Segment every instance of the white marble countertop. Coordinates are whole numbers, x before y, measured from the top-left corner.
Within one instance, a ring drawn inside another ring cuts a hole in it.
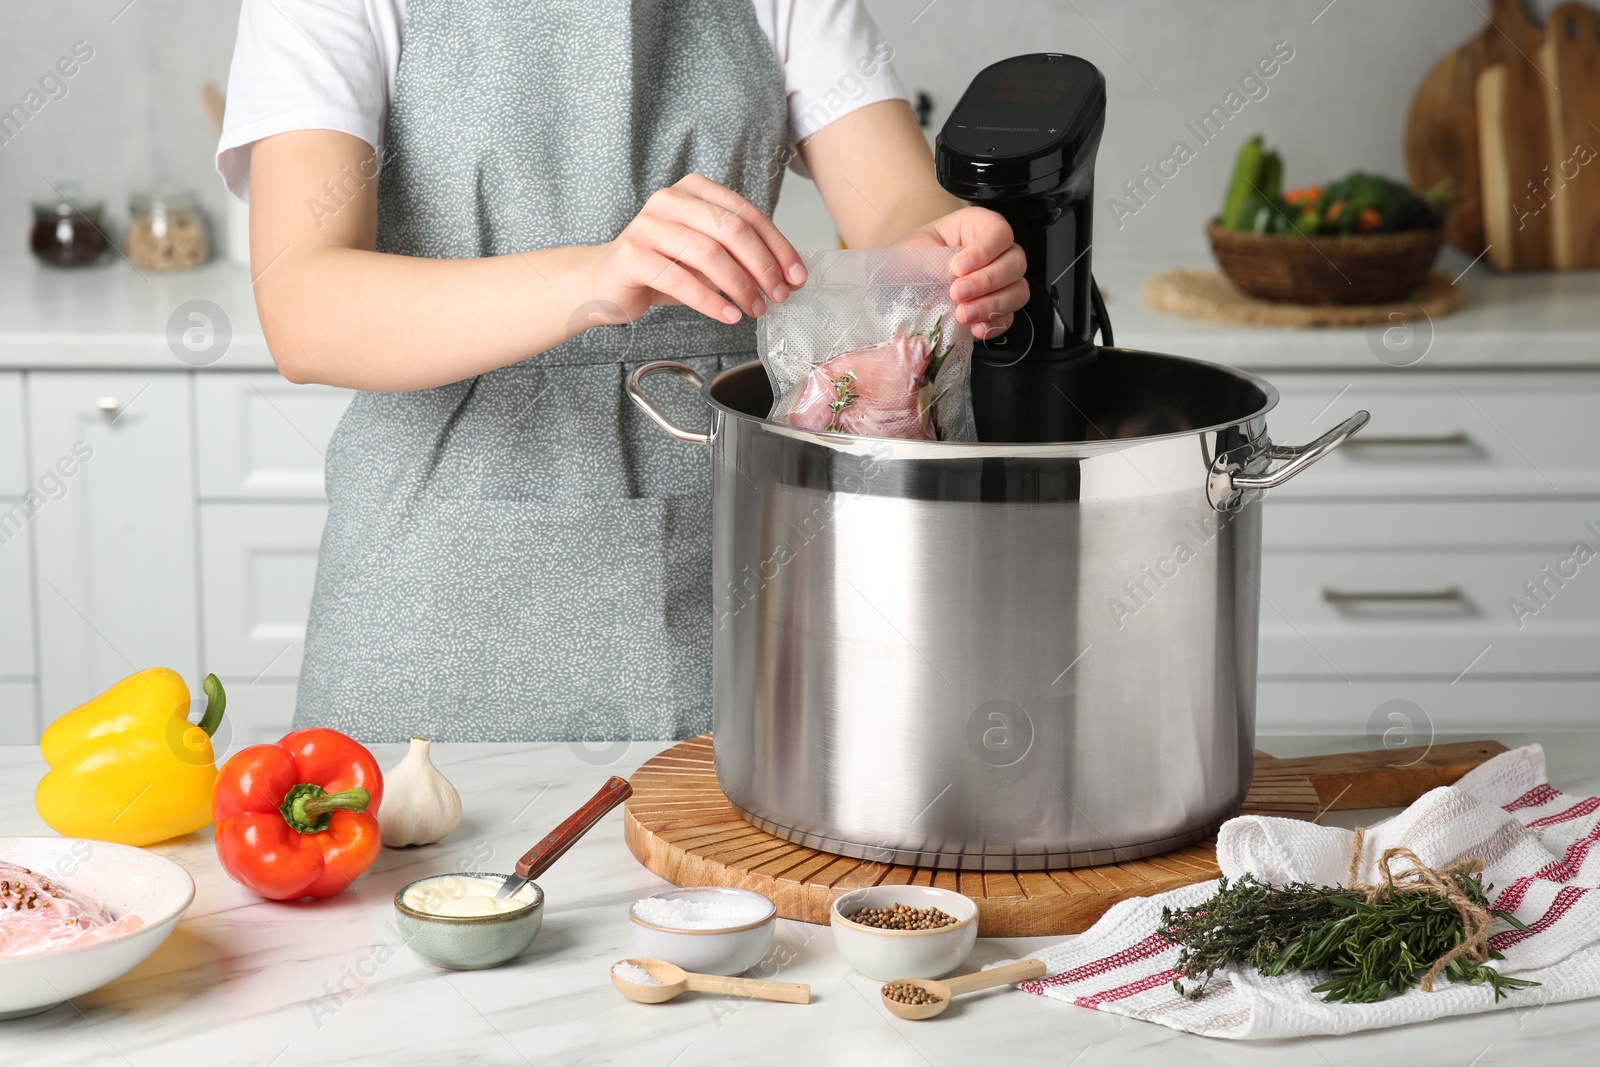
[[[126,261],[118,258],[89,268],[67,269],[46,267],[27,254],[0,255],[0,369],[119,369],[190,370],[192,365],[178,358],[167,336],[174,315],[187,324],[186,303],[202,299],[222,312],[232,336],[221,358],[208,366],[223,369],[273,369],[273,365],[257,316],[249,272],[226,261],[214,261],[191,271],[138,272]]]
[[[82,270],[47,269],[26,254],[0,255],[0,369],[191,369],[175,355],[167,336],[169,321],[189,300],[205,300],[221,310],[233,332],[225,356],[209,366],[224,370],[269,369],[273,366],[255,311],[248,272],[227,262],[214,262],[196,270],[170,273],[138,272],[122,259]],[[1448,250],[1439,264],[1467,290],[1465,308],[1436,322],[1433,344],[1415,370],[1551,367],[1600,367],[1600,271],[1501,274]],[[1181,354],[1255,370],[1391,370],[1375,353],[1381,331],[1361,329],[1280,330],[1204,323],[1149,310],[1138,293],[1145,277],[1172,266],[1211,266],[1203,257],[1180,262],[1096,262],[1119,345]]]
[[[852,971],[835,952],[828,929],[782,920],[770,961],[787,960],[773,976],[812,984],[813,1003],[803,1007],[689,993],[657,1007],[629,1003],[608,982],[609,965],[632,952],[626,905],[665,884],[637,863],[623,844],[620,814],[610,815],[540,881],[549,901],[540,937],[522,957],[498,969],[474,972],[439,971],[409,952],[392,925],[391,895],[413,877],[454,869],[503,869],[579,804],[611,773],[626,774],[665,745],[638,742],[612,754],[561,745],[437,745],[434,756],[463,792],[467,819],[444,843],[403,852],[385,849],[374,869],[341,896],[304,905],[266,902],[228,880],[216,863],[208,831],[156,848],[191,871],[199,888],[193,907],[169,940],[139,967],[113,984],[37,1016],[0,1023],[0,1060],[8,1064],[139,1067],[402,1064],[633,1064],[668,1067],[739,1063],[932,1067],[1017,1063],[1095,1066],[1155,1058],[1195,1065],[1320,1065],[1324,1067],[1447,1063],[1457,1067],[1588,1062],[1600,1047],[1600,1000],[1495,1012],[1385,1031],[1289,1042],[1234,1043],[1205,1039],[1008,990],[968,996],[934,1022],[899,1021],[881,1008],[876,983]],[[0,835],[47,833],[30,800],[43,766],[34,747],[0,748]],[[1600,733],[1545,739],[1553,781],[1577,793],[1600,794]],[[971,966],[1020,955],[1053,939],[980,939]],[[1263,739],[1260,747],[1284,756],[1361,747],[1337,740]],[[377,747],[383,766],[398,762],[401,746]]]
[[[1463,308],[1432,323],[1432,345],[1410,371],[1548,367],[1575,368],[1600,366],[1600,271],[1499,273],[1448,248],[1437,265],[1465,289]],[[1365,370],[1392,373],[1393,365],[1379,358],[1384,327],[1288,329],[1239,326],[1202,322],[1150,309],[1139,294],[1145,278],[1175,266],[1215,270],[1209,257],[1193,257],[1180,262],[1096,262],[1094,271],[1104,290],[1117,345],[1184,355],[1252,370]]]

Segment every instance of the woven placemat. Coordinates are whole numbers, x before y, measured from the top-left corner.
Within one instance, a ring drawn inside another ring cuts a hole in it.
[[[1462,292],[1445,273],[1435,271],[1407,301],[1378,305],[1306,305],[1273,303],[1243,293],[1218,271],[1176,268],[1148,277],[1141,287],[1144,300],[1153,309],[1205,320],[1239,324],[1282,327],[1351,326],[1393,322],[1392,315],[1413,316],[1420,311],[1433,318],[1451,313],[1462,305]]]

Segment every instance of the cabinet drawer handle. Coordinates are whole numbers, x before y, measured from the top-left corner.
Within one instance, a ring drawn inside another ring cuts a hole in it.
[[[1322,588],[1322,597],[1325,602],[1336,605],[1367,603],[1461,603],[1466,601],[1466,594],[1458,587],[1452,586],[1442,590],[1398,591],[1342,591],[1326,587]]]
[[[1346,447],[1369,448],[1463,448],[1472,447],[1474,443],[1471,437],[1465,432],[1458,431],[1454,433],[1435,435],[1397,436],[1367,436],[1353,437],[1346,443]]]
[[[104,415],[108,417],[114,416],[122,409],[122,404],[118,396],[99,396],[95,402],[96,408]]]

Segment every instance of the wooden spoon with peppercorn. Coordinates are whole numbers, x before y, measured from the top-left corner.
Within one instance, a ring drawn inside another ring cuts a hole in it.
[[[941,981],[926,979],[907,979],[886,983],[881,990],[881,998],[889,1011],[901,1018],[909,1020],[924,1020],[940,1014],[948,1007],[951,997],[1045,976],[1047,964],[1037,959],[1030,959]]]

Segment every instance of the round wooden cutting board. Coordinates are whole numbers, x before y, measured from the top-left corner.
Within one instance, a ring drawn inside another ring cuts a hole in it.
[[[634,791],[625,808],[625,838],[632,853],[649,869],[675,885],[724,885],[752,889],[772,899],[782,917],[826,925],[831,901],[850,889],[879,884],[931,885],[960,891],[978,902],[980,936],[1057,935],[1084,931],[1115,902],[1218,877],[1214,840],[1142,860],[1071,870],[1023,872],[969,872],[897,866],[848,858],[789,843],[744,821],[717,785],[710,734],[672,746],[644,764],[630,779]],[[1504,748],[1492,741],[1432,747],[1418,759],[1382,751],[1282,761],[1258,752],[1253,785],[1240,814],[1267,814],[1312,820],[1331,808],[1400,806],[1438,785],[1446,784]]]

